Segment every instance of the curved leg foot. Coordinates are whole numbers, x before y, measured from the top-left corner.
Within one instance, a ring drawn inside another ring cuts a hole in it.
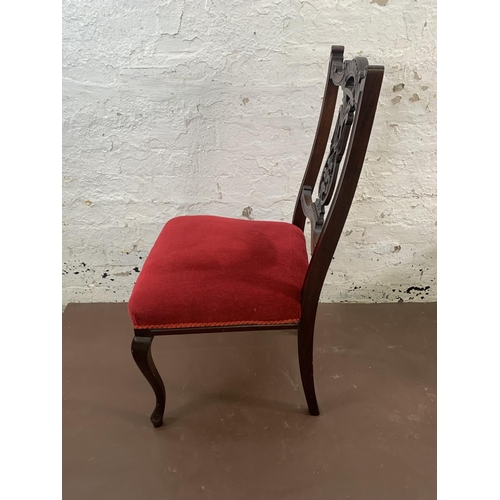
[[[156,405],[150,419],[155,428],[160,427],[163,422],[163,417],[165,406],[165,390],[163,382],[156,368],[151,355],[151,346],[154,336],[135,336],[133,340],[131,349],[134,360],[141,371],[152,387],[156,397]]]
[[[303,388],[306,398],[310,414],[315,416],[319,415],[319,410],[315,392],[313,364],[313,349],[314,327],[306,329],[299,329],[298,336],[298,347],[300,371]]]

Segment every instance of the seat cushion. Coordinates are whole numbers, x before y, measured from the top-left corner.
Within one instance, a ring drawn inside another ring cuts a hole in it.
[[[128,305],[129,313],[135,328],[173,328],[254,324],[277,324],[298,322],[301,311],[300,303],[302,286],[308,265],[308,259],[304,234],[300,229],[290,223],[246,220],[209,216],[181,216],[171,220],[165,225],[146,260],[135,285]]]

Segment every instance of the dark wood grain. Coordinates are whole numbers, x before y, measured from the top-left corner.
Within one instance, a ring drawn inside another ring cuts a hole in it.
[[[302,384],[308,407],[310,414],[315,416],[319,415],[319,409],[315,390],[313,360],[314,332],[314,322],[311,324],[304,323],[300,328],[298,332],[298,342],[299,364]]]
[[[151,347],[154,336],[148,335],[147,331],[136,332],[136,336],[133,338],[131,349],[133,357],[137,365],[153,389],[156,396],[156,405],[150,419],[155,428],[160,427],[163,422],[163,416],[165,408],[165,400],[166,398],[164,384],[157,370],[151,355]]]
[[[229,332],[254,331],[280,331],[282,330],[296,332],[299,325],[298,323],[286,323],[288,324],[244,325],[218,326],[208,327],[173,328],[165,329],[147,329],[153,335],[168,335],[191,334],[216,333]],[[139,332],[144,330],[137,329]]]
[[[355,58],[360,60],[354,65],[349,61],[345,63],[346,72],[336,71],[333,80],[336,85],[349,82],[352,77],[358,85],[353,85],[351,80],[349,92],[353,95],[354,107],[354,114],[347,144],[341,144],[342,151],[346,147],[344,162],[338,182],[325,182],[320,188],[320,195],[313,205],[317,210],[306,214],[311,220],[311,237],[312,255],[302,290],[302,310],[298,333],[306,338],[298,341],[301,367],[303,386],[307,401],[315,402],[314,384],[310,382],[313,370],[312,349],[316,313],[322,287],[350,209],[364,161],[377,106],[384,70],[383,66],[369,66],[365,58]],[[335,151],[335,140],[341,132],[334,133],[329,158],[336,154],[333,164],[337,161],[340,153]],[[306,185],[299,194],[299,199],[303,198],[305,189],[307,198],[311,200],[311,187]],[[326,204],[332,199],[331,207],[325,217]],[[347,126],[344,120],[336,124],[340,128]],[[327,159],[326,169],[331,169]],[[317,408],[313,402],[313,411]],[[354,68],[359,67],[359,74]],[[345,108],[340,111],[345,114]]]

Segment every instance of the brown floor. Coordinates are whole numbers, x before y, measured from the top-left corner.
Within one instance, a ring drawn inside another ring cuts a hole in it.
[[[256,332],[163,337],[155,339],[152,352],[167,389],[167,407],[164,426],[154,430],[148,419],[154,405],[153,392],[131,359],[130,344],[133,333],[124,304],[69,304],[63,315],[63,498],[67,500],[214,499],[221,500],[314,499],[421,500],[436,499],[436,304],[321,304],[316,327],[315,364],[317,392],[322,414],[318,417],[308,416],[300,382],[295,337],[284,333]]]

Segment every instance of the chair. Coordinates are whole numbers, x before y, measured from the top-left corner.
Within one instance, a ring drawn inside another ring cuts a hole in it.
[[[310,414],[320,415],[315,392],[313,366],[313,343],[315,319],[320,293],[353,199],[365,156],[374,119],[384,71],[383,66],[369,65],[365,57],[343,60],[344,46],[332,46],[327,79],[319,122],[310,157],[297,198],[292,223],[244,220],[210,216],[176,216],[165,225],[145,262],[132,292],[128,307],[135,334],[132,344],[132,357],[156,394],[156,405],[150,419],[154,427],[162,426],[165,404],[165,387],[151,356],[152,341],[156,336],[165,335],[257,330],[294,330],[298,336],[298,351],[301,379]],[[329,151],[318,186],[317,197],[313,202],[313,192],[323,159],[331,128],[339,87],[344,91]],[[308,259],[304,230],[306,217],[311,221],[311,260]]]

